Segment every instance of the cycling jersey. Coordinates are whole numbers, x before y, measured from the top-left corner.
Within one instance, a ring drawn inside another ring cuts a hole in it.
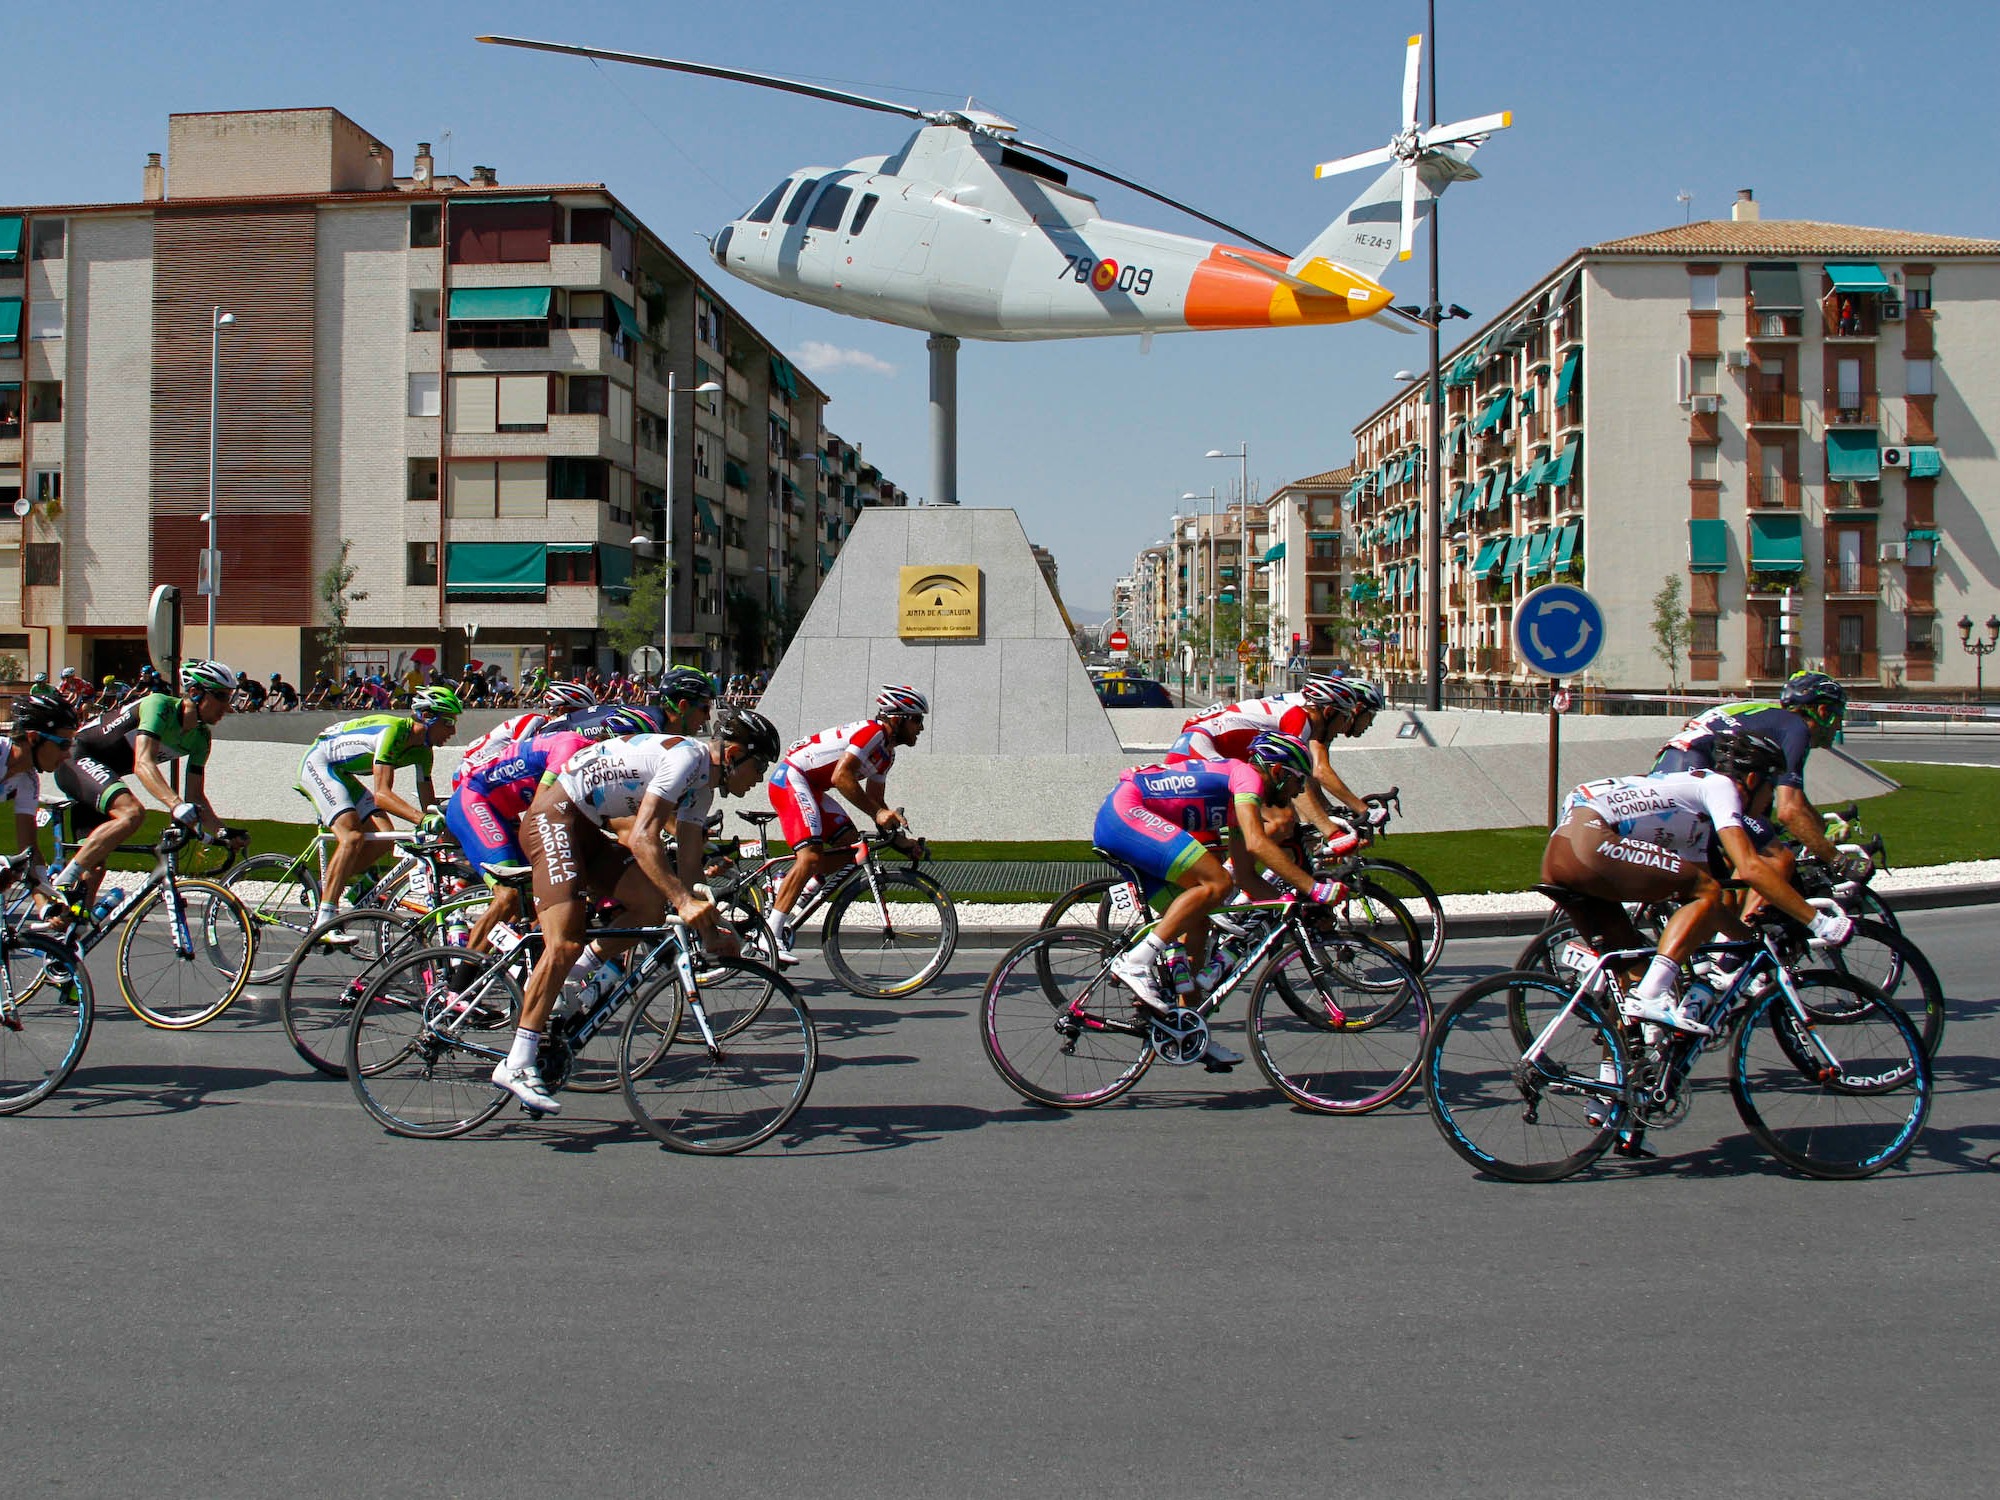
[[[895,749],[881,720],[867,719],[824,730],[796,742],[786,750],[778,771],[804,780],[816,793],[831,790],[835,769],[847,756],[855,759],[863,784],[882,782],[895,761]]]
[[[129,775],[135,767],[137,736],[145,733],[158,742],[154,757],[161,763],[186,758],[190,772],[204,770],[213,743],[208,725],[198,722],[192,730],[181,725],[181,698],[165,693],[155,693],[88,723],[77,732],[72,754],[78,759],[91,759],[117,776]]]
[[[1294,694],[1223,705],[1189,719],[1168,753],[1168,764],[1183,760],[1247,759],[1250,742],[1260,733],[1275,731],[1309,742],[1314,733],[1303,698]]]
[[[38,773],[32,767],[0,782],[0,799],[12,802],[18,814],[33,815],[38,805],[40,786]]]
[[[1262,801],[1263,781],[1257,769],[1246,761],[1223,759],[1207,762],[1184,762],[1126,770],[1099,810],[1093,829],[1094,844],[1135,867],[1151,888],[1176,881],[1208,853],[1208,845],[1240,824],[1241,806],[1246,801],[1254,806]]]
[[[543,713],[531,712],[506,719],[491,730],[476,739],[467,747],[459,764],[453,771],[452,783],[455,788],[462,785],[472,773],[493,760],[513,744],[527,740],[544,731],[549,721]]]
[[[639,735],[621,739],[608,739],[575,752],[553,779],[581,814],[600,827],[615,819],[634,816],[648,795],[658,795],[674,807],[673,823],[705,822],[713,797],[710,753],[706,741],[666,735]]]
[[[421,736],[421,727],[414,719],[392,714],[373,714],[342,722],[322,732],[308,748],[306,758],[316,760],[338,775],[357,779],[371,773],[378,764],[396,768],[414,766],[421,777],[430,778],[433,765],[433,749]]]
[[[650,710],[615,704],[602,704],[589,708],[577,710],[547,721],[538,732],[545,733],[568,732],[581,734],[593,741],[608,740],[620,732],[613,721],[622,717],[628,720],[634,712],[657,725],[657,716]]]
[[[1712,837],[1721,830],[1745,825],[1740,793],[1732,779],[1708,770],[1612,778],[1583,783],[1569,793],[1562,812],[1565,821],[1575,812],[1584,811],[1610,827],[1626,842],[1653,845],[1683,859],[1706,859]]]
[[[1777,742],[1785,754],[1785,768],[1771,778],[1774,785],[1803,789],[1805,763],[1812,748],[1811,729],[1800,715],[1771,701],[1746,701],[1720,704],[1689,720],[1661,751],[1653,768],[1656,773],[1713,770],[1713,746],[1717,733],[1727,728],[1767,735]]]
[[[523,863],[525,856],[519,840],[519,825],[544,782],[591,742],[578,734],[544,735],[501,747],[500,753],[457,785],[445,808],[445,821],[477,874],[495,865]]]

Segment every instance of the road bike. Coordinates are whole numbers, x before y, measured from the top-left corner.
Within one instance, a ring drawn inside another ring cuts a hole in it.
[[[0,927],[0,1116],[20,1113],[43,1101],[60,1087],[80,1060],[89,1041],[94,1021],[94,995],[84,964],[76,954],[52,938],[24,933],[9,923]],[[26,850],[0,861],[0,890],[21,880],[33,855]]]
[[[1812,1177],[1857,1179],[1896,1164],[1910,1152],[1927,1118],[1933,1089],[1930,1061],[1909,1018],[1862,980],[1826,970],[1792,973],[1783,955],[1788,919],[1770,912],[1756,919],[1754,940],[1710,944],[1701,953],[1740,961],[1732,980],[1703,1016],[1715,1036],[1700,1037],[1622,1018],[1623,984],[1616,966],[1650,958],[1652,948],[1594,952],[1577,942],[1566,972],[1519,971],[1492,976],[1471,986],[1440,1014],[1425,1050],[1424,1079],[1430,1114],[1448,1145],[1472,1166],[1507,1181],[1548,1183],[1580,1172],[1612,1148],[1641,1156],[1646,1134],[1682,1123],[1694,1099],[1693,1067],[1707,1051],[1728,1048],[1728,1082],[1738,1113],[1757,1140],[1782,1163]],[[1556,900],[1569,895],[1554,887],[1537,887]]]
[[[550,1090],[564,1088],[578,1055],[630,1000],[618,1053],[618,1081],[636,1123],[672,1150],[698,1154],[728,1154],[749,1149],[776,1134],[804,1102],[816,1072],[818,1047],[812,1016],[793,987],[774,970],[749,961],[703,955],[685,924],[672,918],[660,927],[598,929],[598,938],[638,940],[629,969],[580,1009],[553,1015],[539,1053],[543,1078]],[[526,981],[541,950],[540,933],[530,933],[518,946],[468,973],[466,950],[442,946],[410,953],[377,976],[353,1012],[346,1061],[350,1085],[363,1108],[393,1134],[429,1138],[461,1136],[493,1118],[513,1096],[490,1081],[492,1069],[508,1052]]]
[[[1342,924],[1341,908],[1288,900],[1231,907],[1211,921],[1229,964],[1211,991],[1158,1017],[1112,973],[1112,962],[1156,924],[1148,921],[1116,934],[1081,925],[1040,929],[1002,954],[983,987],[979,1017],[982,1045],[997,1074],[1024,1099],[1054,1107],[1079,1108],[1102,1104],[1130,1090],[1157,1060],[1181,1067],[1206,1060],[1211,1017],[1230,995],[1247,988],[1249,1052],[1272,1085],[1298,1106],[1319,1112],[1346,1114],[1376,1110],[1400,1096],[1415,1080],[1430,1019],[1430,996],[1414,966],[1388,945]],[[1138,872],[1100,848],[1097,854],[1120,870],[1128,901],[1138,902]]]
[[[954,901],[941,885],[919,867],[929,852],[921,840],[910,840],[906,828],[896,837],[870,833],[855,840],[851,862],[808,887],[791,912],[793,932],[802,932],[815,913],[825,912],[821,951],[835,980],[852,993],[869,998],[896,998],[918,991],[943,971],[957,945],[958,923]],[[797,857],[793,852],[765,857],[765,838],[775,813],[740,814],[758,829],[758,839],[740,841],[740,862],[711,876],[710,883],[725,919],[749,942],[758,942],[749,929],[767,922],[777,887]],[[887,868],[880,855],[891,848],[910,861],[908,869]]]

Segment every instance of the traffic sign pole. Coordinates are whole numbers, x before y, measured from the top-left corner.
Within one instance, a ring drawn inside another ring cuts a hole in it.
[[[1563,693],[1563,680],[1585,672],[1604,647],[1605,618],[1602,609],[1585,590],[1567,584],[1549,584],[1530,592],[1517,608],[1512,627],[1517,658],[1531,671],[1550,680],[1548,771],[1546,822],[1552,831],[1556,824],[1560,778],[1560,709],[1557,701]]]
[[[1548,758],[1546,822],[1550,832],[1554,831],[1557,819],[1558,789],[1560,782],[1560,713],[1557,707],[1557,696],[1562,690],[1562,681],[1552,678],[1548,717]]]

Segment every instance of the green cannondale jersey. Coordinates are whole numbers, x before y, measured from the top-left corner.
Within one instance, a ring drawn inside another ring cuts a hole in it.
[[[208,726],[199,722],[192,730],[183,727],[181,719],[182,700],[174,695],[156,692],[83,726],[76,734],[75,755],[96,760],[123,775],[133,772],[137,738],[141,733],[153,737],[158,743],[155,760],[162,763],[186,757],[190,771],[204,770],[213,741]]]
[[[392,714],[372,714],[340,723],[322,732],[305,753],[307,759],[315,758],[342,777],[357,779],[370,774],[378,764],[396,768],[412,765],[424,779],[432,775],[433,749],[421,739],[420,726],[412,719]]]

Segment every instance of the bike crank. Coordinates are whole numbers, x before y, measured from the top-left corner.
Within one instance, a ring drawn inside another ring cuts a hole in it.
[[[1187,1066],[1203,1060],[1208,1048],[1208,1026],[1200,1014],[1186,1007],[1177,1007],[1164,1017],[1153,1016],[1150,1025],[1150,1043],[1160,1060],[1172,1066]]]

